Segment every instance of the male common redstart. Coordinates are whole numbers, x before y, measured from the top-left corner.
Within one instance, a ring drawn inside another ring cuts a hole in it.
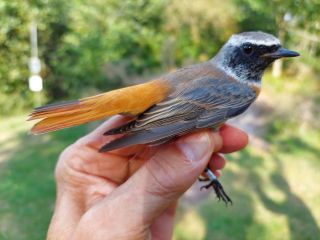
[[[138,144],[148,144],[152,145],[164,143],[177,136],[202,128],[219,128],[225,121],[242,113],[255,101],[260,92],[262,75],[264,71],[274,60],[284,57],[295,57],[300,55],[296,52],[291,51],[282,47],[279,40],[272,35],[261,32],[245,32],[232,36],[215,57],[206,62],[183,68],[146,83],[111,91],[84,99],[39,107],[32,112],[29,120],[42,119],[30,130],[34,134],[39,134],[74,126],[118,114],[135,116],[134,120],[106,132],[105,135],[118,134],[126,134],[121,138],[117,139],[101,147],[100,151],[103,152]],[[227,203],[231,201],[212,172],[207,167],[205,172],[210,180],[210,184],[203,186],[207,188],[213,186],[218,198]]]

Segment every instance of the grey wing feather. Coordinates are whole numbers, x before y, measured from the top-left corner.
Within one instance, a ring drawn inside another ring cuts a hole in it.
[[[116,149],[133,145],[142,144],[151,144],[155,143],[155,144],[159,142],[159,140],[166,139],[168,140],[173,137],[182,133],[187,130],[195,128],[195,122],[177,122],[176,124],[168,125],[154,128],[150,130],[143,131],[137,132],[115,140],[103,146],[99,151],[102,152],[111,151]]]
[[[133,121],[120,127],[107,132],[106,134],[129,133],[126,136],[105,145],[101,151],[107,151],[118,148],[138,144],[142,144],[156,142],[188,132],[196,128],[205,128],[218,126],[230,118],[240,114],[245,111],[256,98],[255,92],[249,87],[243,84],[233,82],[224,80],[215,79],[211,77],[204,78],[195,80],[187,87],[183,91],[177,92],[171,95],[164,101],[152,107]]]

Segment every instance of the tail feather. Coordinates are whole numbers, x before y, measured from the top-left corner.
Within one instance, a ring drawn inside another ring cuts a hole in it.
[[[36,134],[40,134],[61,129],[79,125],[118,114],[129,114],[136,115],[144,111],[153,105],[159,102],[165,98],[169,88],[159,81],[153,81],[147,83],[124,88],[112,91],[83,99],[56,104],[52,104],[37,108],[30,114],[30,118],[28,120],[41,120],[32,127],[31,133]]]
[[[74,101],[64,102],[61,103],[51,104],[44,106],[36,108],[35,109],[29,116],[30,116],[28,120],[34,120],[43,118],[54,117],[61,115],[65,115],[68,111],[68,115],[69,114],[77,112],[81,112],[85,111],[82,107],[82,105],[80,108],[81,103],[79,99]]]

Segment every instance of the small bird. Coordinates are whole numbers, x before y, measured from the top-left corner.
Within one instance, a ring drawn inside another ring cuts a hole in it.
[[[259,32],[246,32],[232,35],[227,42],[213,58],[206,62],[182,68],[159,78],[145,83],[115,90],[79,100],[43,106],[35,109],[30,115],[29,120],[42,119],[31,128],[32,134],[40,134],[78,125],[118,114],[134,116],[134,119],[121,126],[107,131],[104,135],[124,134],[124,136],[102,146],[100,152],[109,151],[138,144],[144,144],[155,145],[164,143],[176,137],[193,131],[197,129],[210,128],[217,129],[227,120],[244,112],[256,99],[260,92],[262,75],[266,68],[275,60],[284,57],[296,57],[300,54],[282,47],[279,40],[269,33]],[[211,170],[207,167],[205,171],[209,184],[202,187],[206,188],[213,187],[217,197],[227,203],[232,202]]]

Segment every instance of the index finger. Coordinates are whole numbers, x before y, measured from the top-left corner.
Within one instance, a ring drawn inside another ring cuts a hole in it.
[[[105,144],[121,136],[123,136],[119,134],[115,135],[109,135],[107,136],[103,135],[106,131],[111,129],[122,125],[129,121],[130,119],[129,117],[120,115],[117,115],[107,120],[94,130],[90,133],[78,140],[78,143],[92,147],[98,149],[104,144]]]
[[[224,153],[229,153],[237,151],[243,149],[248,143],[248,135],[243,131],[237,128],[227,124],[225,124],[220,128],[219,133],[223,140],[223,146],[220,150],[219,152]]]

